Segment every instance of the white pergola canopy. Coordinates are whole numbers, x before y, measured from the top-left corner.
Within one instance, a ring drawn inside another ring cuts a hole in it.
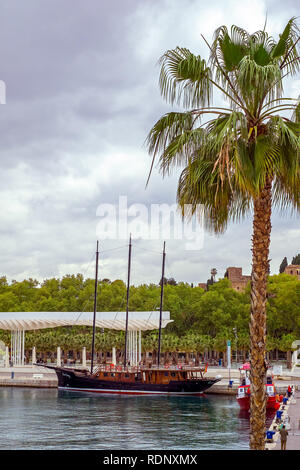
[[[26,330],[34,330],[64,326],[74,326],[78,325],[93,326],[93,312],[0,312],[0,329],[11,331],[11,358],[14,365],[24,365],[25,333]],[[128,352],[128,356],[132,364],[136,364],[141,358],[141,332],[148,330],[158,329],[160,313],[157,311],[148,311],[144,312],[128,312],[128,336],[127,340]],[[126,330],[126,312],[97,312],[96,317],[96,327],[118,330]],[[162,328],[165,328],[168,323],[172,322],[169,312],[162,312]],[[137,335],[139,331],[139,343]]]
[[[93,312],[0,312],[0,329],[6,330],[17,331],[33,330],[63,326],[74,326],[78,325],[93,326]],[[143,331],[157,329],[159,328],[159,311],[147,311],[143,312],[128,312],[128,331]],[[118,330],[125,330],[126,320],[126,312],[97,312],[96,317],[96,327]],[[162,313],[162,328],[165,328],[167,324],[174,320],[170,320],[170,312],[166,311]]]

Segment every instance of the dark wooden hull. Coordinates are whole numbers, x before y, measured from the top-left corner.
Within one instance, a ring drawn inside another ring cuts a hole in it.
[[[88,392],[114,394],[139,394],[186,395],[199,395],[221,379],[213,379],[207,378],[179,381],[171,381],[167,384],[157,384],[138,382],[128,382],[105,380],[101,380],[88,374],[85,375],[73,369],[53,367],[58,377],[58,389],[79,392]]]

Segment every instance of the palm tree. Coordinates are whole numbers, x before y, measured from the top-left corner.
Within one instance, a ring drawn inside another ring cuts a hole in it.
[[[211,277],[212,278],[208,279],[207,283],[207,287],[208,289],[209,285],[213,285],[215,282],[215,277],[217,273],[217,272],[216,268],[212,268],[211,271]]]
[[[211,276],[213,283],[215,282],[215,278],[217,273],[217,269],[216,268],[212,268],[211,271]]]
[[[207,228],[217,233],[223,233],[229,221],[237,221],[253,211],[250,337],[251,361],[250,449],[263,449],[265,437],[265,398],[264,379],[266,370],[265,353],[266,331],[266,286],[268,273],[272,202],[285,210],[290,203],[295,210],[300,210],[299,134],[300,130],[300,110],[299,101],[283,97],[283,78],[295,75],[299,70],[299,30],[294,17],[288,22],[277,42],[264,30],[250,34],[240,27],[232,26],[229,32],[225,25],[216,29],[212,45],[203,38],[209,49],[209,62],[191,53],[188,49],[178,47],[174,50],[168,50],[161,58],[160,87],[163,97],[173,104],[181,104],[186,111],[168,113],[159,119],[150,131],[147,141],[149,152],[153,157],[148,182],[156,157],[159,156],[160,170],[165,177],[176,165],[184,167],[179,179],[177,198],[184,217],[197,213],[200,203]],[[228,107],[215,107],[211,105],[213,88],[217,90],[228,103]],[[285,116],[288,112],[292,113],[290,120]]]
[[[177,363],[178,357],[178,351],[180,350],[181,340],[177,335],[171,334],[166,334],[166,332],[163,336],[162,341],[162,351],[164,354],[165,363],[167,361],[167,357],[172,363]],[[154,348],[157,347],[157,342],[154,346]]]

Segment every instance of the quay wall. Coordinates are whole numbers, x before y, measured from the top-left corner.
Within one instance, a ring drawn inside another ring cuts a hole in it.
[[[46,380],[40,379],[42,380],[34,379],[31,380],[27,379],[0,379],[0,387],[19,387],[40,388],[57,388],[57,381],[53,380]]]

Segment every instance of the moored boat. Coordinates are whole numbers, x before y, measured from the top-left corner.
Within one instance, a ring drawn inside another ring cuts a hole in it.
[[[194,367],[171,368],[155,367],[148,368],[144,367],[137,368],[131,367],[125,368],[122,366],[112,366],[98,365],[92,374],[87,370],[75,369],[64,367],[46,366],[44,366],[55,370],[58,378],[58,388],[62,390],[76,392],[86,392],[116,394],[122,394],[143,395],[147,394],[158,395],[200,395],[215,383],[221,380],[220,378],[205,378],[203,375],[204,371],[200,368]]]
[[[250,385],[250,364],[246,362],[240,369],[241,377],[240,384],[238,388],[237,399],[239,405],[242,410],[250,410],[250,398],[251,394]],[[275,386],[273,382],[273,376],[269,371],[266,376],[265,390],[267,398],[266,407],[267,410],[276,410],[281,406],[278,400]]]

